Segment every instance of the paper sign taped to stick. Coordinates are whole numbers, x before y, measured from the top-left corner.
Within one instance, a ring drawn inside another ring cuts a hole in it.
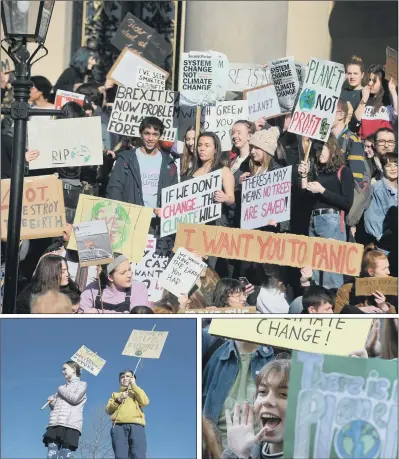
[[[163,289],[159,284],[159,278],[161,274],[166,268],[173,254],[173,242],[172,238],[156,238],[152,235],[148,235],[147,243],[142,260],[134,266],[134,280],[142,282],[147,286],[148,294],[148,298],[151,303],[159,301],[162,297]]]
[[[302,350],[302,351],[336,355],[347,355],[352,352],[364,348],[368,334],[372,325],[373,319],[352,319],[348,320],[340,319],[291,319],[277,318],[275,319],[248,319],[242,320],[220,319],[212,320],[209,330],[210,334],[238,340],[246,341],[289,349]]]
[[[252,307],[248,306],[249,307],[225,307],[221,308],[217,307],[209,307],[201,309],[189,309],[185,310],[185,314],[253,314],[257,313],[256,307]]]
[[[397,383],[398,367],[398,360],[386,360],[378,358],[360,359],[308,353],[295,351],[292,356],[289,383],[287,410],[285,420],[284,458],[310,458],[314,459],[325,458],[339,459],[346,458],[398,458],[398,452],[398,387]]]
[[[308,266],[318,270],[355,276],[359,275],[364,248],[362,244],[342,242],[331,239],[301,236],[290,234],[277,234],[264,231],[234,229],[224,227],[193,224],[180,224],[177,233],[174,250],[183,247],[190,251],[196,251],[202,256],[207,255],[230,259],[234,259],[287,266],[299,267]]]
[[[163,74],[165,81],[168,79],[169,75],[166,71],[150,62],[141,56],[136,52],[128,48],[124,48],[107,75],[107,78],[112,80],[114,83],[132,88],[137,87],[137,76],[139,67],[150,71]]]
[[[28,128],[29,148],[33,150],[39,150],[40,154],[38,158],[29,163],[29,170],[63,167],[69,167],[99,165],[103,165],[103,153],[101,119],[98,115],[93,117],[64,119],[56,120],[44,120],[40,123],[36,122],[28,121]]]
[[[397,50],[394,49],[389,47],[386,47],[386,79],[389,81],[392,77],[396,86],[398,85],[398,54]]]
[[[151,358],[156,359],[160,358],[162,350],[166,341],[169,332],[149,331],[133,330],[128,340],[122,353],[122,355],[126,355],[141,358]]]
[[[206,106],[201,112],[201,129],[205,131],[210,131],[217,134],[221,142],[222,151],[230,151],[232,146],[231,134],[231,130],[235,122],[239,120],[248,120],[248,104],[246,100],[241,101],[227,101],[219,102],[214,106]]]
[[[177,297],[181,295],[188,295],[194,285],[203,271],[207,268],[207,264],[202,261],[202,259],[194,255],[185,249],[183,248],[179,248],[167,267],[160,276],[159,281],[160,286],[173,294]]]
[[[270,84],[273,84],[271,76],[270,70],[262,65],[242,63],[229,63],[229,68],[226,91],[241,92],[245,90]]]
[[[178,93],[173,91],[147,90],[122,86],[119,85],[113,106],[108,126],[108,131],[121,135],[132,137],[140,137],[139,130],[141,122],[145,117],[152,116],[156,117],[164,123],[165,130],[160,140],[174,140],[176,135],[176,129],[174,126],[174,111],[178,101]]]
[[[335,118],[338,100],[340,96],[343,82],[345,78],[345,69],[343,64],[337,63],[330,61],[311,58],[307,66],[306,76],[288,131],[303,136],[323,141],[327,139],[331,131],[332,124]]]
[[[251,177],[243,181],[242,186],[241,225],[241,229],[251,229],[260,228],[267,225],[270,220],[281,222],[290,220],[291,192],[291,187],[292,165],[284,168],[278,169]]]
[[[165,76],[163,73],[151,70],[146,69],[138,66],[136,75],[137,81],[137,87],[141,89],[160,90],[165,91]]]
[[[88,222],[83,222],[73,226],[77,245],[80,266],[95,266],[109,263],[114,260],[110,238],[106,222],[103,220],[96,220]]]
[[[65,213],[62,183],[54,174],[48,176],[28,177],[24,179],[21,224],[20,240],[62,236],[65,224]],[[9,208],[10,192],[10,179],[1,180],[1,239],[6,241]]]
[[[113,253],[121,253],[128,257],[132,262],[140,262],[142,258],[147,242],[147,237],[152,216],[152,209],[140,206],[84,194],[80,194],[74,222],[75,225],[85,222],[100,220],[104,220],[107,224]],[[72,233],[68,245],[68,249],[77,250],[75,235]]]
[[[106,361],[93,352],[84,345],[71,357],[71,360],[75,362],[83,368],[95,376],[97,376],[105,365]]]
[[[294,58],[291,56],[268,62],[273,81],[276,91],[278,99],[282,112],[289,112],[294,108],[296,97],[300,87],[299,80],[295,64]]]
[[[356,296],[371,296],[373,292],[378,291],[385,295],[398,296],[398,278],[394,277],[367,277],[363,278],[357,278],[355,281],[355,292]]]
[[[162,189],[161,231],[161,237],[176,233],[178,225],[182,223],[207,223],[221,217],[221,204],[214,201],[214,192],[222,189],[222,170],[218,170],[208,174]]]
[[[77,103],[83,107],[85,95],[76,93],[68,91],[58,90],[57,90],[55,100],[55,109],[60,109],[67,103],[72,101]]]
[[[167,57],[171,54],[172,50],[171,44],[166,41],[157,31],[146,24],[130,13],[127,14],[119,27],[111,41],[111,44],[121,51],[127,46],[135,51],[151,62],[162,67]]]
[[[263,116],[266,119],[273,118],[282,114],[276,91],[275,86],[272,84],[244,91],[243,96],[244,100],[247,100],[248,104],[248,119],[251,121],[256,121]]]

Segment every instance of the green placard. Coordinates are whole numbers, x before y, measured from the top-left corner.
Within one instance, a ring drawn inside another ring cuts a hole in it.
[[[329,458],[351,459],[398,458],[398,411],[397,407],[398,391],[397,383],[398,375],[398,360],[365,359],[316,354],[294,351],[290,376],[284,443],[284,458],[317,459]]]

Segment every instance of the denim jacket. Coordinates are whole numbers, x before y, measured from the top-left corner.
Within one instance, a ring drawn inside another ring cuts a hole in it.
[[[389,209],[393,206],[398,206],[398,198],[397,189],[392,188],[386,178],[384,178],[373,185],[372,198],[369,208],[365,212],[364,216],[366,233],[373,236],[379,241],[384,231],[384,221]]]
[[[233,340],[228,340],[216,350],[208,362],[203,373],[203,392],[202,396],[203,402],[203,412],[204,416],[214,423],[217,424],[225,400],[238,374],[238,352]],[[270,346],[260,345],[252,357],[251,368],[252,375],[255,381],[258,373],[269,361],[274,360],[274,351]],[[203,339],[208,335],[207,330],[203,330]]]

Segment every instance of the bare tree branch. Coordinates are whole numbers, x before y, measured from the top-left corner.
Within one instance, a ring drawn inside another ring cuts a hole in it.
[[[89,413],[89,424],[85,423],[84,431],[80,440],[79,445],[80,454],[82,459],[113,459],[114,457],[111,441],[110,430],[112,425],[110,420],[105,411],[105,406],[98,406]]]

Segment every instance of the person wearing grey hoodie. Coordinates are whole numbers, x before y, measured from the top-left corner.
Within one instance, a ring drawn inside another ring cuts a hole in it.
[[[82,429],[83,421],[83,409],[87,399],[87,383],[80,380],[81,369],[79,365],[72,361],[68,361],[63,366],[63,373],[66,383],[58,387],[56,394],[49,397],[48,400],[51,411],[48,426],[46,432],[43,437],[43,442],[48,449],[48,459],[66,459],[71,457],[73,451],[77,450]]]

